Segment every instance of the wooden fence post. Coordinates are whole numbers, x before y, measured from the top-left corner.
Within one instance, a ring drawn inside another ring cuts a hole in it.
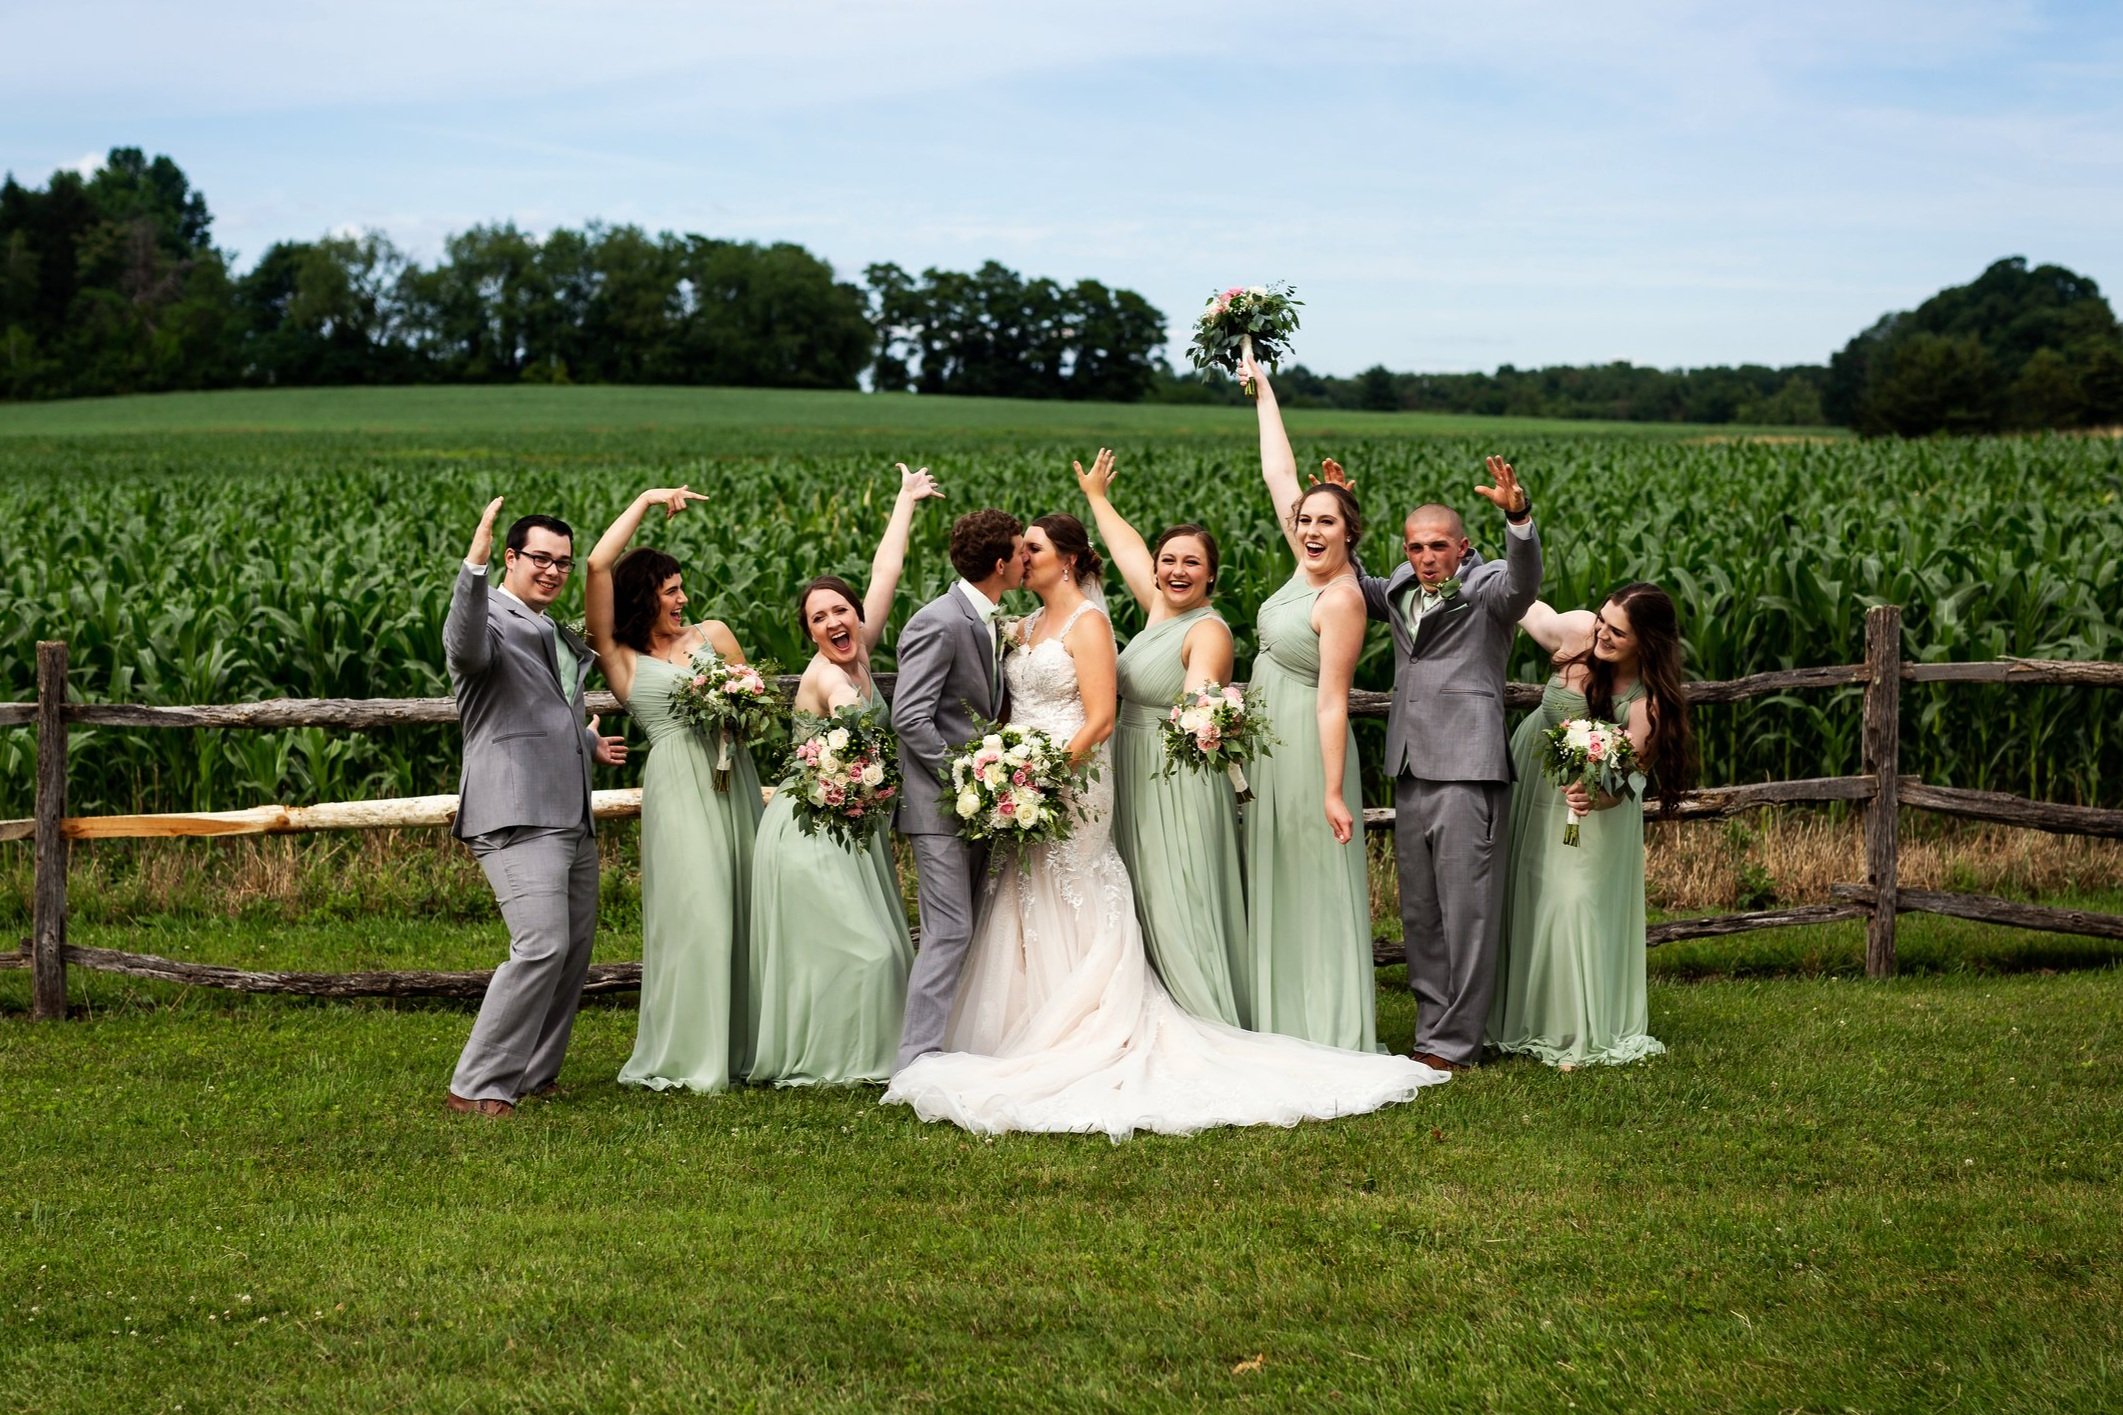
[[[69,847],[62,825],[66,812],[68,734],[64,717],[69,646],[63,641],[40,641],[37,647],[37,776],[35,798],[32,970],[32,1018],[63,1019],[66,1015],[65,949]]]
[[[1865,840],[1868,881],[1875,893],[1867,932],[1866,969],[1869,978],[1891,977],[1896,971],[1897,868],[1899,791],[1900,608],[1891,604],[1872,607],[1866,615],[1866,684],[1863,701],[1863,753],[1865,769],[1878,783],[1865,815]]]

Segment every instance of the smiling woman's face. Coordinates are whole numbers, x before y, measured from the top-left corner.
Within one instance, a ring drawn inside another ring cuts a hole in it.
[[[1340,503],[1333,495],[1313,494],[1304,498],[1297,507],[1294,519],[1300,562],[1308,569],[1326,571],[1337,570],[1348,563],[1348,524],[1342,513]]]
[[[861,622],[856,607],[842,594],[828,587],[812,590],[804,606],[804,622],[807,633],[828,660],[843,666],[852,663],[859,654]]]
[[[1207,548],[1198,536],[1173,534],[1158,550],[1154,570],[1154,579],[1169,608],[1176,612],[1186,612],[1206,603],[1212,588]]]

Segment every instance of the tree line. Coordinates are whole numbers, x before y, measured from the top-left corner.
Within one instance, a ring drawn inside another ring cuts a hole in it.
[[[1069,285],[988,262],[972,273],[871,264],[857,284],[799,245],[754,243],[596,223],[537,237],[505,222],[452,235],[433,265],[416,263],[378,232],[275,243],[245,272],[211,242],[208,203],[171,158],[118,147],[92,175],[62,169],[40,189],[0,182],[0,398],[29,399],[224,387],[523,381],[741,385],[1114,401],[1243,402],[1232,379],[1173,371],[1163,358],[1165,316],[1138,293],[1085,278]],[[1886,314],[1823,365],[1659,369],[1623,363],[1457,374],[1398,373],[1379,365],[1347,378],[1286,367],[1278,388],[1289,405],[1670,422],[1850,426],[1865,434],[1971,433],[2123,423],[2123,334],[2092,278],[2014,257],[1908,311]]]

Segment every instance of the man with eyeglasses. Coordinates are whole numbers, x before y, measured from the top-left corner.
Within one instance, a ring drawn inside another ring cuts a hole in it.
[[[469,846],[490,881],[511,937],[509,957],[494,974],[449,1087],[446,1107],[458,1113],[506,1117],[525,1094],[549,1094],[556,1084],[589,963],[598,901],[598,860],[591,807],[591,763],[621,765],[627,757],[623,738],[600,736],[595,716],[585,725],[585,688],[594,654],[579,637],[547,616],[573,569],[571,528],[551,515],[521,516],[507,531],[503,581],[491,587],[488,576],[494,526],[503,498],[487,505],[456,581],[444,629],[445,655],[464,731],[460,803],[451,831]]]

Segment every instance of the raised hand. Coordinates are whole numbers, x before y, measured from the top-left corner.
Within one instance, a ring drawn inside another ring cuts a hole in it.
[[[660,488],[643,491],[640,500],[646,505],[660,504],[664,508],[667,520],[675,516],[692,502],[710,500],[705,494],[692,492],[687,485],[674,488]]]
[[[603,735],[599,732],[600,716],[594,715],[590,718],[589,729],[592,735],[597,738],[597,744],[593,752],[594,759],[601,764],[613,767],[623,766],[627,762],[628,746],[623,736],[613,735]]]
[[[927,467],[912,470],[904,463],[896,463],[896,467],[901,476],[900,494],[915,501],[932,498],[944,498],[945,494]]]
[[[496,497],[486,507],[471,542],[465,558],[469,564],[484,565],[489,563],[493,544],[493,528],[504,501],[504,497]]]
[[[1322,473],[1308,476],[1308,485],[1315,486],[1324,484],[1341,486],[1354,493],[1356,484],[1347,474],[1339,462],[1332,458],[1325,458],[1322,462]]]
[[[1251,350],[1250,343],[1242,352],[1239,373],[1242,386],[1250,390],[1257,390],[1267,386],[1266,375]]]
[[[1528,496],[1518,480],[1511,464],[1500,456],[1491,455],[1486,458],[1486,470],[1494,484],[1489,486],[1477,485],[1475,491],[1508,515],[1524,511],[1529,504]]]
[[[1101,448],[1094,460],[1093,467],[1087,472],[1079,462],[1071,462],[1081,491],[1087,499],[1095,501],[1105,497],[1116,474],[1114,453],[1109,449]]]

